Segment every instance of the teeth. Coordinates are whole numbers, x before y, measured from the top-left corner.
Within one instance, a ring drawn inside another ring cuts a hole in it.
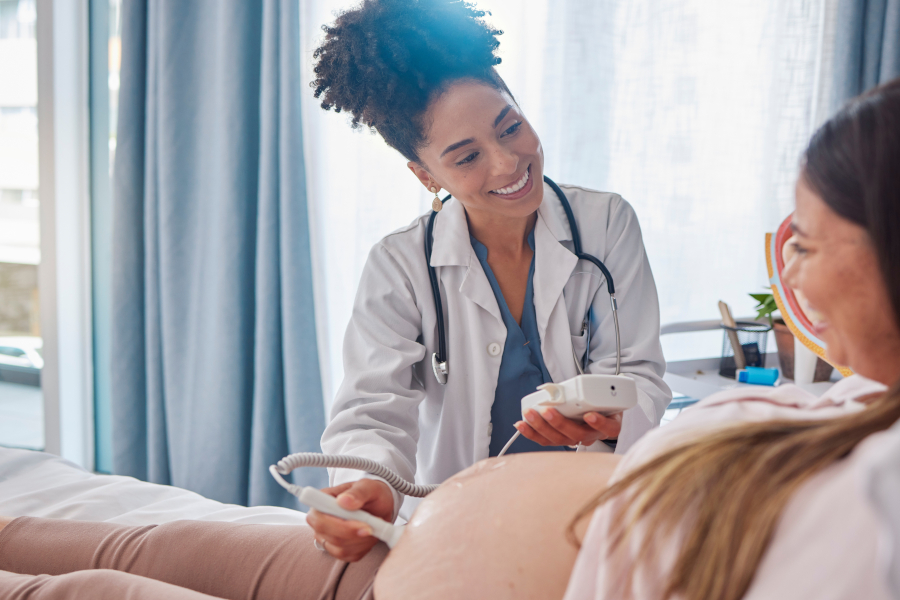
[[[491,191],[497,194],[506,195],[514,193],[522,189],[527,182],[529,178],[529,170],[526,171],[521,179],[511,186]]]

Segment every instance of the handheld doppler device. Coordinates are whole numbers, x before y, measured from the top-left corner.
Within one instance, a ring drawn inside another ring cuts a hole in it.
[[[362,510],[350,511],[339,506],[335,497],[309,486],[303,487],[295,485],[285,480],[283,476],[300,467],[328,467],[361,470],[380,477],[400,493],[415,497],[423,497],[438,487],[438,485],[421,485],[406,481],[393,471],[369,459],[354,456],[328,455],[316,453],[297,453],[288,456],[268,468],[271,474],[279,484],[305,504],[323,513],[344,519],[363,522],[371,527],[373,536],[387,544],[389,548],[393,548],[401,537],[404,527],[395,525]]]
[[[307,486],[303,488],[297,496],[301,502],[323,513],[338,517],[343,519],[363,522],[371,527],[373,536],[387,544],[389,548],[393,548],[399,540],[403,532],[403,526],[396,526],[363,510],[349,511],[339,506],[336,498],[315,488]]]
[[[558,384],[550,383],[539,386],[537,391],[522,398],[521,403],[523,418],[526,411],[530,409],[540,410],[553,407],[565,417],[575,420],[583,420],[583,416],[589,412],[595,412],[607,416],[629,409],[637,405],[637,392],[635,382],[624,375],[602,375],[590,374],[577,376]]]
[[[637,406],[637,390],[633,380],[623,375],[608,375],[582,374],[558,384],[552,383],[540,385],[537,391],[522,398],[521,405],[523,419],[530,408],[541,413],[542,409],[553,408],[569,419],[583,421],[583,416],[589,412],[596,412],[604,416],[609,416]],[[521,434],[517,430],[497,456],[503,456]]]

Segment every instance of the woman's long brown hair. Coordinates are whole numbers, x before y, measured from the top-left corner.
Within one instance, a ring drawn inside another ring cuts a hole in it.
[[[569,531],[571,537],[577,522],[591,515],[597,507],[619,497],[610,546],[613,553],[630,538],[638,522],[645,533],[633,565],[651,560],[661,541],[678,530],[687,532],[665,588],[664,599],[676,594],[688,600],[739,600],[747,592],[787,501],[809,478],[848,455],[866,437],[886,429],[900,418],[900,381],[864,409],[844,417],[820,420],[783,420],[737,425],[703,436],[652,459],[604,490],[579,512]],[[802,177],[838,215],[867,229],[891,300],[895,321],[900,323],[900,78],[856,98],[817,131],[805,152]]]

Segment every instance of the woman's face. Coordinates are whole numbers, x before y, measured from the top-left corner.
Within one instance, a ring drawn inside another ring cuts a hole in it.
[[[505,217],[525,217],[535,212],[542,201],[543,152],[540,141],[517,105],[509,95],[486,84],[468,81],[460,81],[450,86],[445,93],[433,101],[425,116],[427,127],[426,145],[418,151],[422,165],[411,161],[408,166],[428,189],[434,185],[449,192],[463,204],[470,216],[476,214]]]
[[[848,366],[856,372],[887,384],[892,384],[900,374],[900,333],[874,249],[865,229],[839,216],[814,192],[801,175],[796,187],[796,210],[793,217],[794,243],[796,252],[785,267],[783,278],[788,286],[805,296],[805,310],[813,323],[816,335],[825,342],[828,358],[837,364]]]

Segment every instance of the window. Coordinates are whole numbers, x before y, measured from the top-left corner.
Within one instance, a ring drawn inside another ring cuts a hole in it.
[[[0,445],[41,448],[93,468],[93,398],[91,314],[90,224],[90,160],[86,160],[89,138],[88,101],[89,9],[104,5],[92,0],[43,1],[29,0],[0,0],[0,339],[0,346],[22,349],[31,365],[0,364]]]
[[[43,401],[39,374],[44,363],[37,351],[41,344],[38,268],[41,260],[38,179],[37,60],[35,0],[0,0],[0,444],[31,448],[44,447]]]

